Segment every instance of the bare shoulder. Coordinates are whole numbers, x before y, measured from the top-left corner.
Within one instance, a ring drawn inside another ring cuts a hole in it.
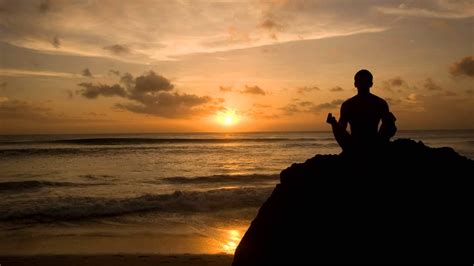
[[[378,103],[379,104],[383,106],[388,106],[387,102],[382,98],[374,94],[370,94],[372,98],[373,101]]]
[[[342,103],[342,106],[348,106],[350,105],[357,100],[357,96],[358,95],[354,96],[346,100]]]

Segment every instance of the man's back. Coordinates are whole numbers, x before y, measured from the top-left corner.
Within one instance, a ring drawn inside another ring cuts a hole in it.
[[[345,101],[341,107],[341,116],[339,122],[344,128],[349,123],[353,140],[358,143],[365,143],[372,142],[378,139],[378,127],[381,120],[388,116],[389,112],[388,104],[381,98],[368,92],[367,94],[359,94]]]
[[[327,119],[327,123],[331,124],[335,139],[344,151],[349,153],[369,150],[389,141],[394,135],[397,129],[395,125],[396,118],[389,110],[388,104],[381,98],[370,93],[370,89],[373,84],[373,75],[367,70],[364,69],[357,72],[354,78],[354,85],[358,91],[357,95],[345,101],[341,107],[339,122],[329,113]],[[352,132],[349,134],[346,129],[349,123]],[[382,123],[379,130],[379,122],[383,122]]]

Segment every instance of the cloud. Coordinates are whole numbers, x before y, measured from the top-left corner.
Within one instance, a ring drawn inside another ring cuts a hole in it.
[[[231,86],[225,87],[227,86],[219,86],[219,91],[224,92],[232,92],[232,88]]]
[[[388,15],[405,16],[428,18],[457,19],[468,18],[474,16],[474,4],[470,1],[426,1],[428,2],[420,1],[413,1],[408,3],[403,3],[395,7],[376,7],[375,9],[380,13]]]
[[[239,112],[242,114],[241,115],[255,119],[276,119],[280,117],[281,116],[277,114],[272,112],[273,109],[271,105],[256,103],[254,103],[251,108],[245,111]]]
[[[271,108],[272,106],[268,104],[253,103],[255,104],[251,105],[256,108]]]
[[[123,55],[130,54],[130,52],[131,52],[129,47],[124,45],[114,44],[116,45],[112,45],[103,47],[103,49],[108,51],[113,54],[118,56]]]
[[[269,18],[267,18],[258,25],[260,27],[269,30],[273,30],[282,28],[282,25],[281,25],[275,21]]]
[[[387,30],[386,23],[380,23],[380,18],[373,16],[368,4],[343,4],[337,3],[321,4],[316,1],[194,1],[124,1],[118,9],[110,8],[111,4],[106,1],[0,1],[2,24],[1,42],[42,52],[65,53],[83,56],[94,56],[103,57],[118,56],[118,60],[137,63],[148,63],[160,60],[168,60],[184,55],[241,49],[275,44],[277,38],[280,43],[316,39]],[[59,36],[68,42],[57,42],[51,40],[53,36]],[[359,20],[366,15],[367,19]],[[361,10],[365,12],[352,12]]]
[[[45,13],[49,11],[51,6],[50,5],[50,1],[48,0],[42,0],[38,8],[40,13]]]
[[[421,96],[415,93],[410,93],[406,98],[406,100],[410,101],[408,102],[412,102],[414,103],[418,101],[420,97]]]
[[[335,99],[335,100],[328,102],[319,104],[315,104],[309,101],[303,101],[295,103],[287,104],[286,106],[279,108],[286,115],[293,115],[299,113],[312,113],[316,114],[322,112],[320,111],[335,109],[340,107],[340,105],[345,101],[342,99]]]
[[[338,108],[344,101],[343,99],[337,99],[330,102],[319,104],[311,107],[311,111],[317,113],[323,110],[332,109]]]
[[[435,83],[431,78],[427,78],[425,81],[425,83],[423,85],[425,89],[432,91],[438,90],[442,90],[442,87]]]
[[[245,85],[243,89],[239,91],[240,93],[245,94],[266,95],[266,92],[258,86],[257,85],[253,86]],[[224,92],[232,92],[233,90],[232,86],[219,86],[219,91]]]
[[[345,90],[342,88],[343,87],[337,86],[332,88],[331,87],[330,92],[340,92]]]
[[[246,94],[264,95],[266,95],[266,92],[258,86],[251,86],[245,85],[245,87],[242,91],[241,89],[241,93]]]
[[[297,89],[297,93],[302,94],[308,93],[314,91],[318,91],[320,90],[319,87],[315,86],[304,86],[302,87],[298,87]]]
[[[0,68],[0,76],[22,77],[33,77],[37,76],[48,77],[72,78],[76,78],[79,76],[78,75],[70,73],[61,72],[47,71],[36,71],[32,70],[14,69],[10,69]]]
[[[50,120],[51,116],[50,113],[51,109],[35,104],[25,101],[15,100],[4,97],[0,97],[0,119],[15,119],[30,120],[39,121]]]
[[[389,79],[382,82],[382,89],[384,89],[391,92],[395,89],[397,89],[398,92],[402,92],[401,88],[404,87],[408,87],[408,84],[403,78],[399,77],[396,77]]]
[[[90,68],[85,68],[82,72],[82,76],[87,77],[93,77],[93,76],[90,70],[88,69]]]
[[[290,103],[283,107],[279,108],[283,113],[285,115],[293,115],[299,113],[306,112],[297,106],[299,105],[292,103]]]
[[[474,57],[472,56],[467,56],[457,62],[455,62],[450,66],[449,71],[453,76],[460,76],[464,75],[470,77],[474,77]]]
[[[66,124],[71,127],[80,127],[92,123],[97,123],[101,125],[111,121],[98,118],[75,116],[65,114],[62,112],[58,112],[51,108],[49,103],[34,102],[7,98],[7,97],[0,97],[0,122],[0,132],[20,133],[24,133],[26,129],[38,132],[45,130],[45,132],[49,132],[54,125],[64,125]]]
[[[167,92],[163,92],[156,95],[150,96],[145,96],[137,100],[140,103],[118,104],[115,106],[132,112],[153,115],[168,118],[185,118],[197,115],[198,114],[206,114],[214,112],[223,108],[216,106],[203,106],[212,102],[212,98],[205,96],[200,96],[189,94],[181,94],[176,92],[172,93]]]
[[[108,97],[115,96],[125,97],[127,94],[125,89],[119,85],[117,84],[111,86],[102,84],[83,83],[79,83],[78,86],[85,88],[77,91],[75,92],[89,99],[94,99],[99,97],[100,96],[104,96]]]
[[[71,90],[67,90],[65,91],[68,98],[69,99],[73,99],[74,97],[74,92]]]
[[[263,29],[268,32],[268,34],[273,40],[277,40],[278,39],[277,32],[281,30],[283,27],[284,26],[278,23],[272,18],[265,18],[258,26],[258,27]]]
[[[169,80],[164,77],[160,75],[158,75],[152,71],[151,71],[146,74],[147,75],[140,76],[135,79],[135,86],[132,92],[137,94],[141,94],[153,92],[166,91],[173,90],[174,86]]]
[[[117,96],[131,101],[127,103],[116,103],[116,108],[127,110],[135,113],[146,114],[160,117],[171,118],[189,118],[193,116],[213,113],[224,108],[221,106],[223,99],[215,99],[208,96],[199,96],[192,94],[182,93],[174,91],[174,85],[166,78],[151,71],[135,78],[130,73],[126,73],[121,76],[120,81],[125,87],[118,84],[110,85],[86,83],[81,83],[77,85],[84,88],[75,92],[89,99],[95,99],[101,96]]]
[[[397,99],[395,99],[388,97],[386,98],[385,99],[390,106],[397,105],[403,102],[401,101],[403,100]]]
[[[51,44],[56,48],[60,48],[61,42],[58,36],[54,36],[52,40],[51,39]]]
[[[451,91],[443,91],[445,92],[441,93],[441,96],[448,96],[448,97],[452,96],[456,96],[457,94]]]
[[[120,71],[116,70],[111,70],[113,69],[109,70],[109,73],[117,76],[120,76]]]
[[[394,77],[396,78],[389,79],[388,82],[390,85],[391,86],[395,87],[399,87],[407,83],[400,77]]]
[[[134,79],[132,75],[129,73],[125,73],[121,76],[120,81],[120,83],[124,84],[127,88],[129,88],[133,87],[134,83]]]

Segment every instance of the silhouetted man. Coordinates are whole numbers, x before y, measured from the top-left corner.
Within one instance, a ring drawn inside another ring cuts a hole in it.
[[[397,129],[395,125],[396,118],[389,110],[388,104],[381,98],[369,92],[373,84],[373,75],[367,70],[363,69],[356,73],[354,79],[354,84],[358,91],[357,95],[345,101],[341,106],[339,123],[329,112],[327,122],[332,125],[332,129],[337,142],[345,152],[361,152],[371,150],[384,143],[388,142],[390,138],[394,135]],[[349,122],[351,134],[349,134],[346,129]],[[379,130],[379,124],[381,120],[382,122]]]

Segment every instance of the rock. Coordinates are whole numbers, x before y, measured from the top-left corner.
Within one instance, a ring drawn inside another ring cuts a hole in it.
[[[472,197],[472,182],[474,170],[474,161],[459,155],[452,148],[432,148],[408,139],[398,139],[388,144],[383,152],[379,151],[372,156],[317,155],[301,164],[294,164],[280,173],[280,183],[262,206],[236,249],[233,266],[284,263],[416,263],[420,262],[437,263],[468,261],[470,257]]]

